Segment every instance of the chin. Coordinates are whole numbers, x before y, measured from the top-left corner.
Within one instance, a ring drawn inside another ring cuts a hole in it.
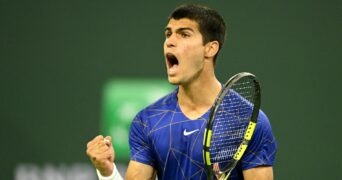
[[[179,80],[178,82],[175,78],[169,77],[168,78],[168,82],[173,85],[179,85]]]

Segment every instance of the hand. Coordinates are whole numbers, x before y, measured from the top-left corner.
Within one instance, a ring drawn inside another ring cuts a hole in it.
[[[109,176],[112,174],[113,170],[113,164],[115,157],[115,153],[111,142],[112,138],[110,136],[106,136],[105,138],[101,135],[99,135],[95,137],[95,138],[88,142],[87,146],[87,150],[86,152],[95,168],[100,171],[101,175],[104,176]]]

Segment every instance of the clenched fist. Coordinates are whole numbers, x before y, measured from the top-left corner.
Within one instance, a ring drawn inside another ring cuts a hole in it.
[[[104,137],[100,135],[95,137],[95,138],[88,142],[86,152],[95,168],[100,171],[101,175],[104,176],[109,176],[112,174],[113,170],[113,164],[115,156],[114,150],[111,141],[111,137],[109,136]]]

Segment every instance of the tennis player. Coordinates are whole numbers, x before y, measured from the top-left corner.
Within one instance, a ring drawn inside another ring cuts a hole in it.
[[[169,82],[178,86],[174,91],[139,112],[134,119],[130,127],[129,140],[131,157],[126,174],[126,179],[156,179],[156,176],[160,180],[207,179],[204,165],[202,151],[204,130],[210,109],[221,89],[222,85],[215,76],[215,62],[218,54],[223,45],[225,39],[226,27],[223,19],[217,11],[201,5],[183,5],[176,8],[169,17],[165,30],[164,54]],[[252,179],[269,180],[273,179],[273,166],[277,147],[268,118],[260,111],[256,131],[242,159],[232,173],[229,179]],[[97,170],[100,180],[111,180],[122,179],[114,164],[115,154],[111,142],[111,137],[104,137],[100,135],[90,141],[87,145],[87,154]]]

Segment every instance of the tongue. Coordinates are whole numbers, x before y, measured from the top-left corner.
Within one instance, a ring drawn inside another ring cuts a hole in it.
[[[178,68],[178,64],[176,64],[172,65],[169,69],[170,74],[171,73],[175,73],[176,72]]]

